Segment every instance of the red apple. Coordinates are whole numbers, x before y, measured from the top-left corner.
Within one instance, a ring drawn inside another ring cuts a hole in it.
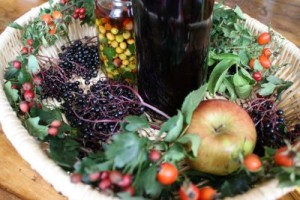
[[[208,100],[201,102],[194,112],[190,126],[187,131],[187,134],[191,133],[200,135],[201,140],[201,144],[199,148],[197,158],[194,160],[189,160],[191,167],[202,172],[218,175],[226,175],[232,173],[240,167],[239,154],[241,154],[245,156],[253,152],[256,142],[257,135],[254,123],[246,111],[241,107],[229,101],[213,99],[214,100]]]

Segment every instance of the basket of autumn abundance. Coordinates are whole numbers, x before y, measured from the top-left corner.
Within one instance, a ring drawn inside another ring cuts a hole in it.
[[[74,1],[61,0],[35,8],[10,25],[0,36],[1,87],[0,92],[0,119],[3,130],[20,155],[58,191],[70,199],[190,199],[275,199],[292,190],[299,182],[299,152],[300,144],[296,141],[300,132],[299,105],[299,91],[300,50],[270,28],[243,14],[239,8],[227,9],[218,4],[215,6],[209,58],[209,78],[207,83],[189,94],[175,116],[169,116],[143,101],[133,84],[120,80],[111,80],[101,73],[98,51],[98,38],[96,29],[106,25],[94,19],[94,0]],[[153,120],[153,113],[161,119]],[[111,48],[107,55],[113,56]]]

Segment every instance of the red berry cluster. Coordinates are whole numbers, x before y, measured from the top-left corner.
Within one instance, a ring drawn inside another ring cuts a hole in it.
[[[96,183],[97,183],[99,189],[103,192],[107,193],[125,191],[123,192],[127,192],[132,196],[133,196],[135,192],[134,188],[132,185],[132,176],[129,174],[122,174],[121,172],[117,171],[104,171],[102,172],[98,172],[89,174],[89,181]],[[77,183],[81,182],[83,178],[81,174],[79,174],[75,173],[71,175],[71,180],[73,183]]]
[[[30,54],[32,53],[34,49],[33,46],[34,40],[30,38],[30,39],[27,40],[27,45],[23,47],[22,46],[21,53],[21,54],[25,55]]]
[[[63,123],[59,120],[55,120],[53,121],[52,121],[48,129],[48,134],[52,136],[56,136],[59,132],[58,128],[59,130],[59,128],[62,124]]]
[[[86,12],[85,8],[81,7],[83,8],[76,8],[74,12],[73,17],[74,19],[78,19],[79,17],[80,20],[84,20],[85,18],[85,10]]]

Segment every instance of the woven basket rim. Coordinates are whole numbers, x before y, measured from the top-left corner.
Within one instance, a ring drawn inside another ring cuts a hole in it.
[[[31,167],[35,170],[58,191],[70,199],[78,200],[87,199],[91,200],[102,199],[117,199],[117,198],[105,196],[98,191],[93,189],[89,186],[81,183],[77,184],[71,183],[69,175],[64,171],[52,160],[46,155],[40,147],[38,141],[30,135],[26,129],[22,125],[16,114],[11,107],[4,92],[2,87],[0,87],[0,121],[2,125],[2,128],[5,134],[14,147],[24,160],[29,163]],[[261,186],[251,190],[247,193],[229,199],[258,199],[258,196],[264,199],[275,199],[294,189],[294,187],[284,188],[277,188],[278,181],[275,179],[265,183]],[[29,21],[38,16],[40,9],[50,7],[48,2],[34,8],[16,20],[16,22],[22,25],[26,24]],[[11,35],[20,33],[20,31],[9,27],[7,27],[0,36],[0,50],[4,48],[7,44]],[[245,14],[246,19],[248,24],[252,23],[257,26],[257,30],[262,31],[268,30],[268,27],[257,20]],[[294,44],[285,38],[284,45],[291,49],[293,55],[300,60],[300,49]],[[272,193],[271,197],[265,195],[265,191]],[[4,80],[0,78],[1,85],[3,85]],[[55,0],[54,3],[58,3],[60,0]],[[4,70],[5,66],[1,66],[4,68],[0,70]]]

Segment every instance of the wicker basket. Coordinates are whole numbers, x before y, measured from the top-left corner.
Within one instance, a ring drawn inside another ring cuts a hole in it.
[[[35,170],[58,191],[70,199],[79,200],[114,199],[116,198],[106,196],[86,185],[80,183],[76,184],[71,183],[68,174],[64,171],[50,159],[42,149],[39,142],[31,136],[23,126],[10,105],[3,90],[4,78],[4,71],[7,63],[15,58],[18,54],[22,46],[20,39],[21,35],[20,31],[8,27],[0,36],[0,81],[1,85],[0,90],[0,120],[3,130],[7,137],[18,152],[31,166]],[[278,105],[285,111],[286,117],[292,124],[300,121],[300,100],[300,92],[298,91],[300,87],[300,50],[293,44],[285,39],[283,46],[283,51],[279,59],[275,61],[277,64],[284,63],[290,63],[290,67],[284,68],[279,72],[278,76],[287,80],[295,82],[284,95],[282,100]],[[227,199],[248,199],[250,200],[259,199],[269,200],[278,198],[295,188],[277,188],[278,180],[272,180],[252,190],[245,194]],[[77,39],[86,36],[92,36],[96,35],[96,31],[93,27],[81,26],[78,24],[71,24],[69,30],[71,39]],[[49,6],[47,3],[39,7],[35,8],[17,20],[19,24],[24,25],[32,19],[38,16],[40,8]],[[258,33],[267,30],[267,27],[259,22],[247,16],[247,24],[253,33]],[[42,48],[39,54],[51,56],[57,56],[58,48],[66,41],[59,41],[56,45],[49,48]]]

